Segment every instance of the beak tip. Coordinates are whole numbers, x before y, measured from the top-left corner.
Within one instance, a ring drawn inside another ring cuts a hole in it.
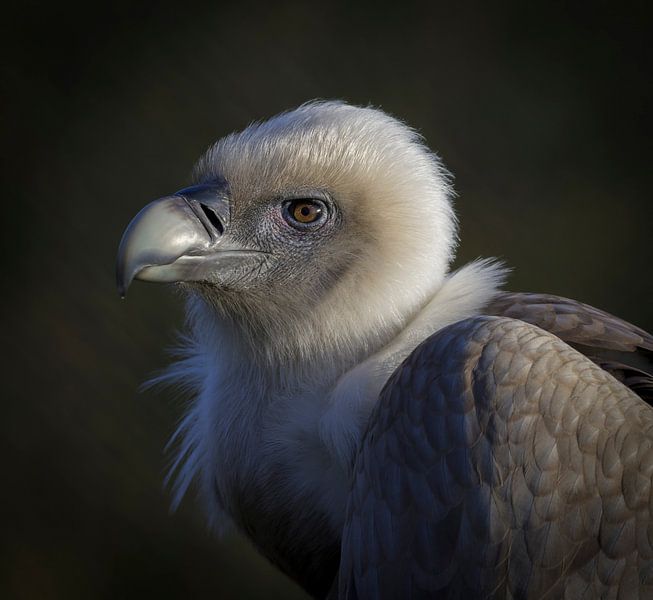
[[[127,281],[125,279],[119,271],[116,277],[116,283],[117,291],[121,299],[124,300],[126,297],[127,293],[131,280]]]

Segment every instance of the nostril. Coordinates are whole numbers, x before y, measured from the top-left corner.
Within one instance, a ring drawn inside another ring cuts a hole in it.
[[[199,205],[211,224],[212,224],[221,236],[224,232],[224,226],[222,222],[218,216],[213,209],[203,203],[199,203]]]

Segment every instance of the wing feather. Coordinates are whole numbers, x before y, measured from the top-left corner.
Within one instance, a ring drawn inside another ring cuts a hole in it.
[[[342,544],[339,590],[341,598],[537,598],[652,597],[651,560],[653,553],[652,495],[653,459],[653,409],[608,373],[556,337],[521,320],[486,316],[468,319],[445,328],[421,344],[396,371],[385,386],[357,457]]]
[[[653,406],[653,335],[613,315],[577,301],[553,295],[530,293],[515,293],[505,292],[496,296],[485,310],[485,314],[514,318],[530,323],[550,332],[580,351],[631,389],[647,402]]]

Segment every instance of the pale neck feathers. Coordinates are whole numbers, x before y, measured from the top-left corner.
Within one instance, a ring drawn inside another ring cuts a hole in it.
[[[189,335],[182,340],[178,361],[153,383],[171,383],[195,396],[171,443],[177,450],[170,474],[175,478],[175,505],[181,500],[194,479],[199,483],[200,492],[214,526],[225,526],[226,513],[237,519],[232,493],[241,483],[269,477],[271,465],[284,465],[284,481],[270,494],[282,503],[284,494],[297,499],[307,494],[322,504],[337,529],[343,517],[348,473],[370,413],[387,378],[420,342],[446,325],[478,313],[498,291],[507,272],[500,264],[478,260],[447,276],[435,291],[403,318],[391,303],[384,308],[390,312],[376,319],[372,334],[354,326],[355,320],[348,318],[343,305],[333,319],[317,319],[308,336],[297,331],[283,337],[282,351],[275,355],[273,347],[262,348],[252,331],[245,331],[229,319],[217,317],[214,310],[195,297],[188,304]],[[379,301],[367,310],[383,310]],[[266,344],[273,343],[274,337],[266,336]],[[322,471],[316,472],[315,464],[321,465]],[[301,346],[290,347],[290,340]]]

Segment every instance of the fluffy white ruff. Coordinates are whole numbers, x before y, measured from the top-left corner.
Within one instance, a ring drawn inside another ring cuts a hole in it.
[[[386,381],[403,360],[424,340],[446,326],[463,319],[479,314],[480,310],[497,294],[507,275],[508,271],[502,264],[491,259],[474,261],[449,275],[441,287],[422,309],[392,341],[376,353],[341,377],[330,395],[328,408],[320,421],[320,436],[324,443],[345,468],[350,465],[359,444],[370,414]]]
[[[328,514],[335,531],[342,526],[348,489],[349,472],[368,419],[383,385],[391,374],[419,343],[446,325],[479,313],[498,291],[507,272],[501,265],[487,260],[474,262],[447,276],[437,291],[399,334],[380,350],[341,376],[330,381],[320,381],[312,390],[296,371],[297,381],[284,381],[281,387],[270,372],[252,366],[237,333],[214,323],[206,306],[196,302],[189,307],[192,335],[184,340],[180,360],[153,383],[171,383],[194,394],[187,413],[171,441],[177,452],[169,475],[174,478],[174,506],[180,502],[194,480],[199,484],[200,495],[212,525],[223,531],[237,509],[231,502],[232,489],[242,481],[268,480],[270,470],[282,468],[284,476],[278,479],[278,486],[269,489],[270,503],[316,503],[309,508]],[[329,365],[324,365],[324,373],[330,373]]]

